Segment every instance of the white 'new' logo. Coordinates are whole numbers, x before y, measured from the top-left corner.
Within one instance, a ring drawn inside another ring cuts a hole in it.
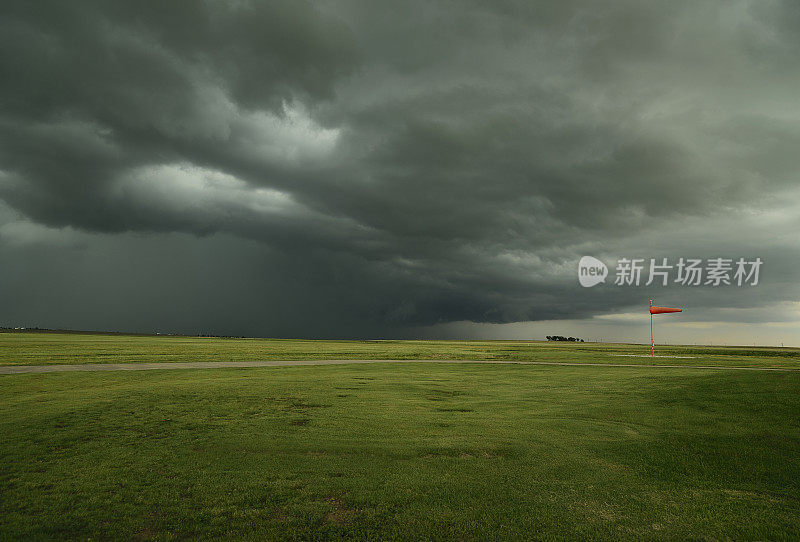
[[[584,287],[592,287],[599,283],[604,282],[608,274],[608,268],[602,261],[590,256],[583,256],[580,260],[578,266],[578,276],[580,284]]]

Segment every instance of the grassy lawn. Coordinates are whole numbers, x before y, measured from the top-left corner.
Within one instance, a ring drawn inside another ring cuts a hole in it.
[[[760,348],[681,346],[658,346],[658,355],[692,356],[671,358],[621,357],[632,354],[650,354],[649,346],[600,343],[559,343],[536,341],[332,341],[206,338],[170,336],[142,336],[36,333],[0,333],[0,365],[26,365],[104,363],[217,361],[291,360],[306,359],[457,359],[645,364],[720,365],[800,368],[800,348]]]
[[[709,371],[684,369],[443,364],[361,365],[95,373],[0,375],[0,538],[180,539],[185,538],[304,539],[558,539],[798,539],[800,529],[800,372]],[[323,358],[335,351],[390,358],[418,348],[428,353],[482,355],[508,348],[502,343],[422,343],[412,346],[363,343],[325,343]],[[104,348],[127,355],[148,349],[132,338],[111,337]],[[162,362],[168,343],[145,337]],[[240,351],[244,359],[266,359],[263,349]],[[188,351],[210,356],[195,340],[185,340]],[[569,347],[551,347],[550,360],[569,354]],[[98,352],[102,338],[74,350]],[[270,340],[233,343],[270,345]],[[533,348],[524,355],[548,356]],[[577,356],[589,356],[572,344]]]

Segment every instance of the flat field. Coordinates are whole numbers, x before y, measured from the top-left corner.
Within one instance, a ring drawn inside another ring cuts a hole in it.
[[[442,539],[800,539],[800,371],[697,370],[688,364],[800,368],[797,350],[672,348],[667,351],[695,358],[658,358],[656,362],[688,365],[680,368],[424,363],[0,375],[0,539]],[[1,364],[303,359],[469,359],[609,363],[653,363],[647,358],[610,356],[644,353],[644,346],[507,342],[332,342],[0,333]]]
[[[613,363],[781,367],[800,369],[800,348],[676,346],[657,346],[657,355],[670,357],[649,358],[650,346],[607,343],[581,343],[534,341],[346,341],[281,339],[217,338],[57,333],[0,333],[0,365],[33,365],[56,364],[234,361],[348,359],[417,359]]]

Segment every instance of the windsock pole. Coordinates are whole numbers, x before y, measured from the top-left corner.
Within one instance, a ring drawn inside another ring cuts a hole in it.
[[[683,311],[683,309],[679,308],[662,307],[658,306],[653,306],[653,301],[654,300],[650,299],[650,317],[651,339],[651,357],[655,356],[654,355],[654,348],[653,325],[653,314],[674,313]]]

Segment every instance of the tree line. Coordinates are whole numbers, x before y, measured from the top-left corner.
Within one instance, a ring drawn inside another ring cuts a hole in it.
[[[559,341],[580,342],[584,342],[584,340],[579,338],[571,337],[567,337],[555,335],[556,336],[546,336],[547,341]]]

